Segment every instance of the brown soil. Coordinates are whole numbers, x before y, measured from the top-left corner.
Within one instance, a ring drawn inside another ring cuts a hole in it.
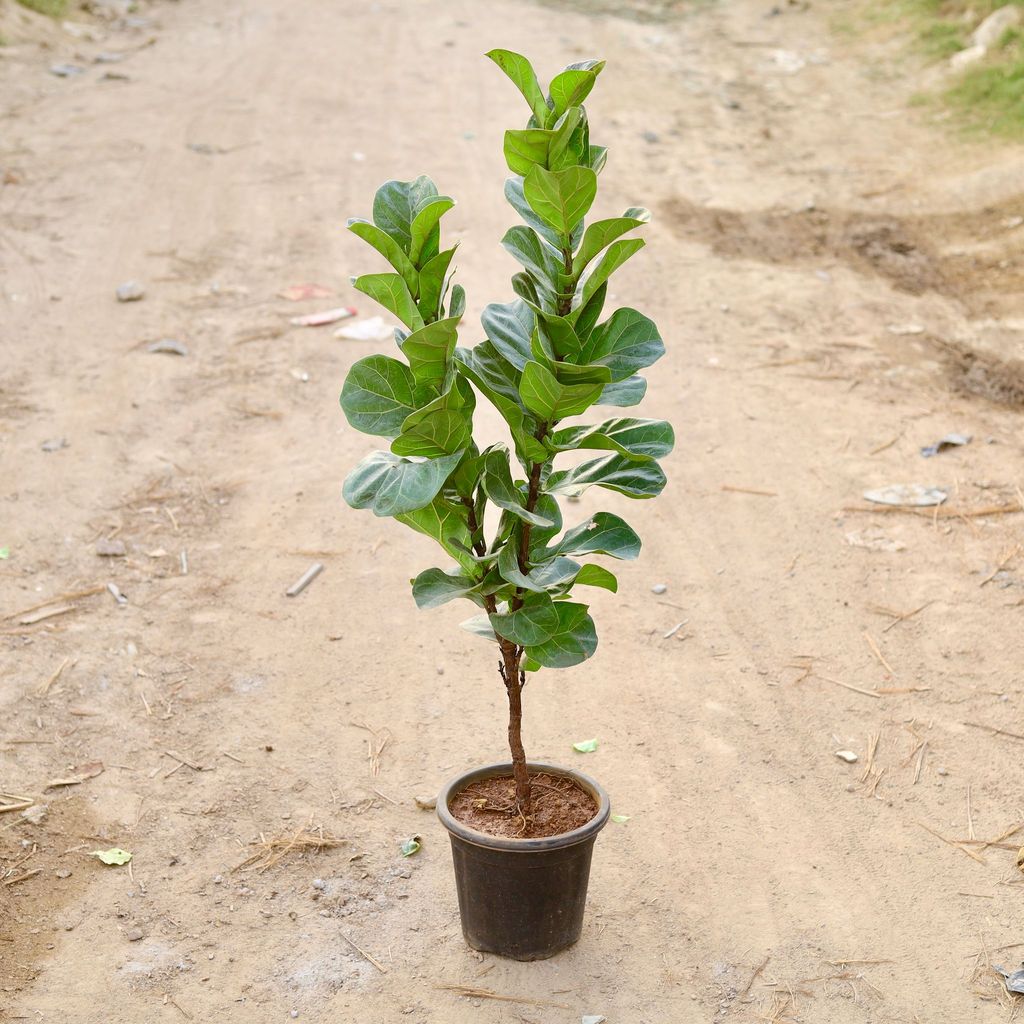
[[[581,827],[593,818],[599,808],[593,798],[571,778],[543,773],[531,774],[533,813],[525,821],[516,808],[514,779],[509,775],[476,781],[457,793],[448,806],[456,820],[474,829],[495,836],[526,839],[557,836]]]

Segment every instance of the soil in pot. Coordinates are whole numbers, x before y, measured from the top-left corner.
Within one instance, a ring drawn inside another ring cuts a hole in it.
[[[526,822],[516,809],[515,784],[512,775],[487,778],[473,782],[458,792],[448,805],[454,819],[473,829],[494,836],[525,839],[550,837],[566,833],[584,825],[598,813],[598,806],[593,797],[570,778],[542,773],[531,773],[533,813]]]

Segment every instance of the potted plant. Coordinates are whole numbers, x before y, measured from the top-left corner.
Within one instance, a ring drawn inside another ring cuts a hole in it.
[[[506,131],[503,151],[511,173],[504,194],[523,222],[507,231],[501,243],[524,267],[511,280],[516,299],[486,306],[481,317],[484,341],[458,348],[458,328],[466,303],[463,287],[452,283],[454,247],[441,248],[440,219],[455,204],[426,177],[385,183],[374,196],[372,221],[353,219],[347,226],[381,253],[394,270],[353,278],[353,285],[392,312],[404,326],[394,331],[401,358],[376,353],[354,363],[344,383],[340,405],[353,428],[389,439],[389,449],[370,454],[346,478],[343,495],[350,506],[395,519],[437,541],[455,565],[424,570],[412,582],[413,597],[421,609],[464,598],[480,609],[464,626],[497,646],[499,675],[507,693],[510,762],[474,769],[449,783],[438,798],[438,813],[451,838],[464,935],[472,947],[524,960],[546,957],[576,941],[580,934],[593,842],[609,816],[609,799],[599,784],[578,771],[527,761],[521,736],[522,696],[528,673],[580,664],[596,652],[596,627],[577,588],[618,589],[614,575],[588,557],[637,558],[641,538],[619,516],[600,511],[565,530],[558,501],[597,485],[636,499],[655,497],[666,483],[656,459],[669,454],[675,438],[668,422],[619,416],[596,424],[565,425],[594,406],[632,407],[643,399],[647,382],[636,373],[664,354],[656,324],[633,308],[617,308],[602,320],[610,276],[645,244],[629,234],[650,219],[640,207],[583,225],[594,201],[607,150],[590,143],[585,101],[605,62],[574,63],[553,78],[545,95],[527,58],[500,48],[487,54],[519,89],[530,107],[528,127]],[[476,443],[473,416],[478,393],[493,404],[507,424],[511,445]],[[597,452],[582,462],[569,453]]]

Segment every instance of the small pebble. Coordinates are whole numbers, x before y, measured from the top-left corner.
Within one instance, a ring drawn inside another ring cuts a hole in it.
[[[131,928],[124,934],[128,941],[133,942],[139,941],[145,936],[140,928]]]
[[[298,1018],[299,1014],[299,1013],[297,1009],[292,1009],[290,1012],[290,1017],[293,1019]]]
[[[147,349],[150,353],[165,354],[184,356],[188,356],[188,348],[181,341],[171,338],[164,338],[150,344]]]
[[[145,292],[144,286],[138,281],[132,280],[123,283],[116,288],[116,297],[119,302],[129,302],[141,300],[144,296]]]
[[[65,438],[56,438],[44,442],[41,446],[41,450],[48,453],[55,452],[70,446],[68,442]]]
[[[945,776],[949,775],[948,769],[944,767],[939,767],[937,770],[937,774],[941,776]]]
[[[58,869],[55,873],[57,878],[65,879],[71,876],[72,872],[68,869]]]
[[[127,554],[125,543],[121,540],[117,539],[110,540],[104,539],[100,539],[95,546],[95,552],[98,556],[105,557],[121,557]]]
[[[321,878],[314,878],[311,883],[313,888],[322,891],[326,890],[327,886],[325,881]]]
[[[413,798],[417,807],[423,810],[432,810],[436,808],[436,797],[432,796],[417,796]]]
[[[667,591],[667,584],[659,583],[654,585],[651,589],[653,593],[658,595],[663,594]]]
[[[847,763],[854,763],[858,761],[858,755],[852,751],[846,750],[839,750],[835,752],[835,756]]]
[[[213,883],[218,885],[223,883],[223,875],[218,874],[213,877]]]

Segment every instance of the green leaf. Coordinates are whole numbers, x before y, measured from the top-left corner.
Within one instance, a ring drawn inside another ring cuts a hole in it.
[[[525,199],[538,217],[562,238],[566,238],[580,223],[590,208],[596,195],[597,183],[596,176],[591,169],[577,166],[553,172],[535,165],[525,177],[523,187]]]
[[[9,559],[10,555],[10,548],[7,546],[3,546],[5,547],[0,548],[0,560],[5,560]]]
[[[606,147],[589,145],[588,164],[595,174],[600,174],[606,164],[607,158],[607,151]]]
[[[438,244],[440,218],[455,205],[454,200],[446,196],[435,196],[417,206],[410,230],[410,240],[409,257],[414,265],[419,266],[437,252]]]
[[[537,316],[537,325],[547,342],[553,356],[560,360],[576,359],[581,347],[581,343],[571,323],[565,318],[552,313],[539,310],[533,310]],[[575,382],[566,379],[566,383]]]
[[[621,217],[596,221],[587,226],[579,249],[573,259],[573,272],[577,275],[607,246],[627,232],[641,226],[651,218],[647,210],[635,210],[645,216],[628,216],[632,211]]]
[[[391,451],[396,455],[432,458],[464,452],[472,442],[472,417],[474,397],[471,389],[466,383],[462,383],[465,393],[455,384],[446,392],[413,413],[404,421],[401,434],[392,442]]]
[[[463,316],[466,306],[466,295],[465,290],[459,283],[452,286],[451,297],[449,304],[449,317],[459,319]]]
[[[395,516],[422,508],[431,503],[462,456],[461,452],[434,459],[414,461],[397,456],[390,452],[379,451],[373,453],[359,463],[344,481],[343,494],[345,501],[355,509],[369,508],[377,516]]]
[[[516,548],[511,542],[501,548],[498,559],[498,569],[503,579],[525,590],[540,593],[567,583],[576,577],[580,569],[579,564],[569,558],[558,556],[530,566],[529,573],[523,573],[519,566]]]
[[[586,660],[595,652],[597,645],[596,630],[592,619],[588,613],[588,606],[571,602],[559,601],[554,604],[559,620],[557,630],[553,636],[540,644],[527,646],[525,654],[544,667],[561,668],[570,667]]]
[[[559,253],[541,239],[537,232],[525,225],[517,225],[507,231],[501,242],[503,248],[523,265],[525,269],[533,275],[541,285],[550,288],[550,283],[559,272],[561,265]]]
[[[504,49],[494,49],[484,54],[499,67],[516,86],[525,98],[538,124],[543,127],[550,113],[535,72],[529,60],[520,54]]]
[[[591,70],[568,69],[555,76],[549,86],[550,97],[556,113],[561,113],[570,107],[582,105],[596,83],[597,75],[604,66],[603,60]]]
[[[573,585],[583,585],[603,588],[613,593],[617,592],[618,586],[616,577],[608,570],[601,566],[589,563],[582,566],[579,573],[573,581]]]
[[[504,154],[507,165],[513,173],[525,176],[534,165],[547,166],[549,146],[554,136],[553,132],[542,129],[526,129],[524,130],[506,130],[504,137]]]
[[[560,249],[565,240],[542,219],[536,214],[525,197],[524,188],[524,178],[516,176],[506,179],[504,190],[506,198],[526,224],[538,231],[541,236],[553,246]],[[583,233],[581,223],[574,232],[570,239],[570,249],[574,249],[578,245]]]
[[[580,351],[578,361],[588,363],[603,363],[611,368],[613,381],[622,381],[636,373],[638,369],[649,366],[659,359],[664,353],[665,349],[657,327],[649,318],[631,308],[621,308],[602,324],[593,329]]]
[[[535,326],[535,315],[523,300],[517,299],[509,303],[501,304],[493,303],[486,306],[481,316],[481,321],[485,334],[496,350],[518,370],[522,371],[532,358],[531,347],[531,339]]]
[[[459,624],[460,628],[488,640],[495,641],[497,640],[487,614],[481,614],[472,617]]]
[[[518,518],[537,526],[546,527],[553,525],[551,520],[535,512],[528,511],[524,506],[522,493],[512,480],[508,450],[499,445],[488,449],[484,456],[484,473],[482,483],[488,498],[497,506],[511,513]]]
[[[578,426],[557,431],[548,438],[548,443],[558,451],[565,451],[583,449],[616,451],[636,460],[644,460],[664,457],[670,453],[674,444],[674,433],[670,424],[665,421],[629,418],[617,418],[592,426]]]
[[[444,313],[441,304],[442,296],[449,267],[457,247],[453,247],[438,254],[428,261],[419,272],[419,297],[417,301],[417,308],[425,321],[435,320]]]
[[[605,554],[619,559],[630,560],[637,558],[641,548],[641,540],[634,530],[619,517],[608,512],[598,512],[587,521],[567,532],[554,549],[555,553],[565,555]]]
[[[587,341],[602,312],[608,287],[606,283],[593,294],[586,304],[573,312],[574,326],[577,336],[581,340],[581,345]]]
[[[545,550],[549,541],[561,532],[563,524],[561,511],[558,501],[554,496],[547,494],[542,491],[539,495],[535,510],[539,514],[548,518],[552,521],[552,525],[548,527],[533,526],[530,535],[530,561],[534,563],[544,560],[549,554]]]
[[[522,607],[516,611],[506,614],[495,614],[490,616],[490,622],[496,634],[520,645],[533,645],[540,644],[550,639],[559,629],[559,617],[555,606],[547,594],[531,594],[527,598]]]
[[[644,247],[645,241],[641,238],[631,238],[614,241],[606,250],[598,262],[594,264],[582,280],[580,287],[581,298],[579,308],[585,305],[600,286],[606,282],[614,271],[620,267],[634,254]]]
[[[449,501],[439,493],[430,503],[422,508],[395,515],[396,520],[418,532],[433,539],[469,573],[475,570],[475,559],[467,552],[471,543],[467,522],[467,509],[460,503]]]
[[[340,398],[341,406],[350,425],[365,433],[393,438],[398,436],[407,417],[433,398],[433,390],[417,382],[412,370],[399,360],[378,353],[359,360],[352,366],[346,378]]]
[[[632,376],[624,380],[611,383],[605,387],[596,405],[623,407],[635,406],[641,402],[645,395],[648,382],[641,376]]]
[[[545,489],[552,494],[578,495],[594,484],[638,499],[656,497],[663,489],[666,482],[664,473],[656,462],[634,462],[617,453],[602,458],[590,461],[565,471],[553,473],[548,479]]]
[[[451,317],[422,327],[408,336],[401,344],[401,349],[409,361],[413,377],[419,385],[430,385],[438,389],[443,383],[457,343],[457,333],[458,317]]]
[[[132,859],[132,853],[119,848],[112,848],[105,850],[97,850],[91,851],[89,855],[97,857],[104,864],[115,866],[120,866],[129,863]]]
[[[598,742],[596,738],[575,743],[572,745],[574,750],[581,753],[586,753],[595,752],[598,748]]]
[[[478,585],[478,580],[466,575],[451,575],[438,568],[432,568],[422,572],[413,580],[412,587],[413,596],[418,608],[425,609],[437,607],[457,598],[469,598],[482,606],[482,599],[474,592]]]
[[[366,294],[394,314],[410,329],[415,330],[423,326],[424,322],[407,285],[399,274],[391,273],[380,273],[360,276],[353,281],[353,287]]]
[[[399,243],[390,235],[379,227],[363,219],[353,218],[348,221],[348,229],[368,243],[384,256],[400,275],[412,293],[418,289],[418,277],[416,269]]]
[[[609,367],[599,364],[581,365],[565,362],[559,362],[554,365],[554,371],[557,378],[562,384],[569,385],[598,384],[603,386],[610,382],[611,376]]]
[[[526,364],[520,385],[520,392],[524,405],[543,421],[552,422],[565,417],[581,414],[599,398],[604,386],[600,384],[572,384],[564,385],[547,369],[538,362],[532,361]]]
[[[402,841],[400,845],[400,852],[403,857],[408,857],[417,853],[421,848],[420,835],[414,835]]]
[[[619,824],[624,824],[630,820],[630,816],[614,813],[610,815],[612,822]]]
[[[408,255],[412,238],[412,224],[418,210],[437,195],[437,188],[429,177],[421,176],[409,182],[393,180],[387,182],[378,189],[373,202],[373,222],[398,243]]]
[[[586,157],[589,146],[589,128],[583,109],[575,105],[564,112],[554,127],[547,157],[546,166],[550,171],[558,171],[586,163]]]

